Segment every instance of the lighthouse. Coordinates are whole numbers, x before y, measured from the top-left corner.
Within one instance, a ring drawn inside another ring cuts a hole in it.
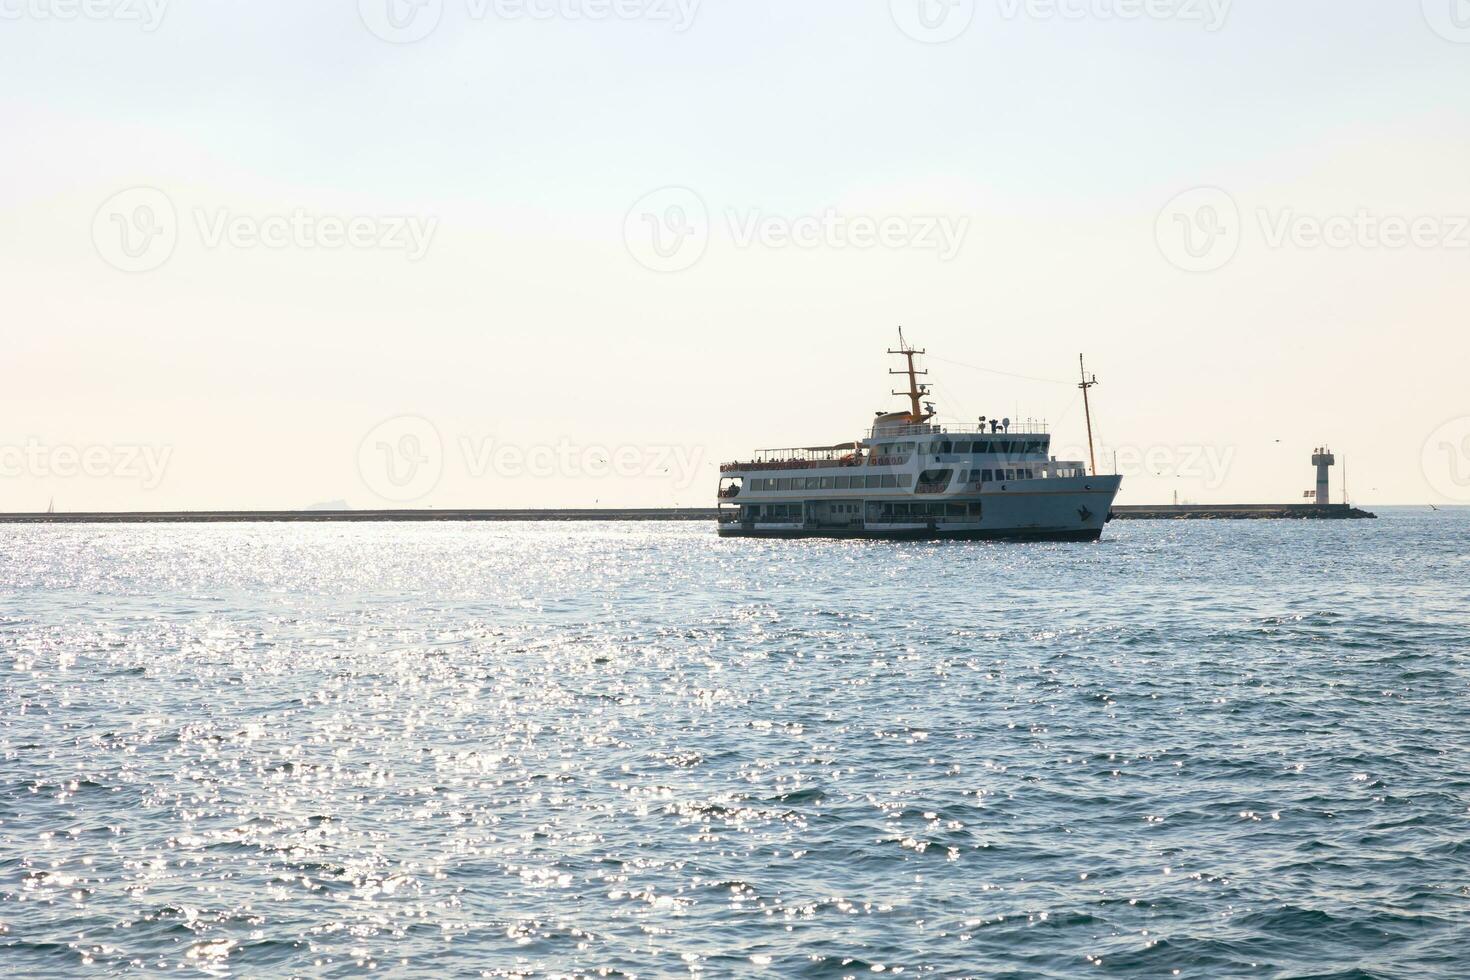
[[[1312,463],[1317,472],[1315,501],[1318,506],[1326,506],[1330,504],[1330,468],[1336,464],[1336,458],[1330,449],[1324,447],[1316,450],[1312,458]]]

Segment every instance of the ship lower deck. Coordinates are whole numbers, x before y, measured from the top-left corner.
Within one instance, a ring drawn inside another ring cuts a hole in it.
[[[718,532],[721,537],[795,540],[812,539],[898,541],[1025,542],[1091,543],[1101,540],[1102,528],[1013,528],[1005,529],[974,527],[926,526],[874,527],[811,527],[792,525],[722,524]]]

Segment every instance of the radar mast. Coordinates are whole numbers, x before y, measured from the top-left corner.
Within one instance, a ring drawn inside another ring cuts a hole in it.
[[[916,370],[915,357],[926,354],[925,350],[916,349],[907,343],[900,326],[899,331],[900,349],[890,349],[888,353],[906,358],[906,368],[899,370],[890,370],[890,375],[900,376],[906,375],[909,382],[909,391],[893,391],[892,395],[908,397],[911,403],[910,424],[922,424],[935,416],[931,405],[926,406],[922,400],[931,393],[928,385],[919,383],[918,378],[929,374],[927,370]]]

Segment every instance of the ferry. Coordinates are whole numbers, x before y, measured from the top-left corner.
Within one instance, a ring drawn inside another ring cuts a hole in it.
[[[718,533],[723,537],[1099,542],[1121,484],[1121,476],[1098,475],[1095,462],[1060,461],[1050,455],[1051,439],[1044,424],[981,419],[977,425],[941,425],[916,360],[927,352],[908,345],[900,331],[900,348],[887,352],[905,359],[905,368],[888,373],[907,377],[908,390],[892,392],[909,400],[907,411],[880,412],[862,438],[838,445],[761,451],[748,461],[725,463],[720,469]],[[1092,445],[1089,389],[1098,383],[1088,379],[1084,364],[1081,386]]]

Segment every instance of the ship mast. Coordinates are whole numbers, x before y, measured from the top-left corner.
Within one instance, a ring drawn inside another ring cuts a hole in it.
[[[1084,355],[1079,354],[1079,363],[1081,370],[1081,382],[1079,386],[1083,393],[1090,456],[1091,460],[1091,476],[1097,476],[1097,471],[1090,406],[1089,390],[1099,384],[1095,375],[1089,380],[1085,367]]]
[[[890,370],[890,375],[907,375],[910,389],[906,392],[893,390],[892,395],[909,397],[911,404],[911,424],[921,424],[933,417],[933,412],[925,412],[922,398],[929,394],[928,386],[918,383],[918,377],[929,375],[927,370],[920,371],[916,369],[914,357],[926,354],[926,350],[917,350],[907,344],[900,326],[899,331],[900,349],[889,349],[888,354],[906,357],[907,367],[901,370]]]

